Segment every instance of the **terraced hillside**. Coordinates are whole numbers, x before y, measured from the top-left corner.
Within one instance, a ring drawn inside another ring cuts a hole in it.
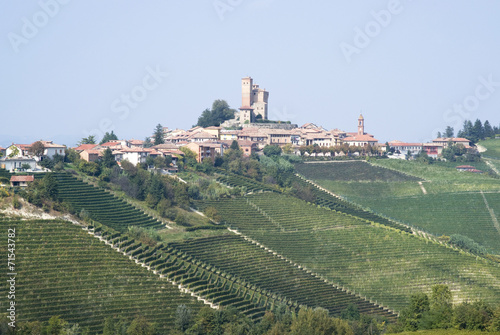
[[[253,179],[238,175],[233,174],[226,171],[222,169],[217,170],[217,174],[216,180],[221,183],[227,186],[232,187],[242,187],[246,188],[247,192],[257,192],[261,191],[278,192],[278,191],[274,186],[259,182]]]
[[[409,295],[419,291],[428,293],[434,284],[446,283],[451,287],[456,302],[481,298],[491,302],[500,301],[500,267],[495,263],[468,255],[420,237],[403,232],[375,226],[353,217],[304,203],[282,195],[274,194],[258,194],[239,198],[205,202],[203,206],[215,206],[227,224],[283,255],[289,259],[323,276],[332,282],[347,288],[393,309],[400,310],[407,304]]]
[[[433,234],[438,236],[458,234],[466,236],[485,247],[492,253],[500,253],[500,227],[497,223],[500,219],[500,211],[495,209],[497,205],[497,196],[500,192],[500,179],[496,179],[486,174],[481,175],[457,171],[453,164],[445,163],[425,164],[412,161],[386,159],[376,161],[372,164],[397,172],[405,173],[421,178],[425,182],[394,182],[389,180],[385,182],[363,182],[316,178],[314,182],[329,190],[382,216],[387,217]],[[342,168],[343,164],[324,165],[331,166],[331,170]],[[308,168],[310,164],[302,168]]]
[[[225,235],[216,237],[192,240],[170,244],[174,247],[197,259],[213,265],[225,272],[233,274],[262,289],[282,297],[296,301],[301,305],[312,307],[322,307],[328,309],[332,315],[339,316],[341,311],[351,304],[357,305],[360,312],[367,314],[375,314],[387,317],[391,320],[395,320],[395,314],[384,310],[365,300],[334,287],[323,280],[285,261],[237,235]]]
[[[137,226],[147,228],[154,228],[158,229],[162,228],[162,223],[151,217],[122,200],[107,192],[84,182],[66,173],[55,173],[58,184],[59,198],[63,201],[70,203],[78,213],[84,209],[90,213],[92,218],[109,227],[121,232],[126,231],[129,226]]]
[[[396,219],[437,235],[446,235],[459,234],[467,236],[486,247],[492,253],[500,253],[500,227],[498,227],[498,220],[494,221],[491,214],[488,210],[487,205],[492,208],[495,220],[500,212],[500,193],[485,193],[475,192],[473,193],[462,193],[430,194],[423,196],[369,199],[364,199],[364,204]]]
[[[396,171],[379,167],[373,166],[363,161],[335,161],[333,162],[320,162],[295,164],[295,167],[298,173],[309,179],[328,180],[351,181],[370,181],[395,182],[418,181],[422,179]]]
[[[142,315],[151,322],[156,322],[164,329],[171,329],[174,324],[176,307],[184,303],[196,312],[203,305],[188,295],[181,294],[178,288],[136,264],[127,257],[123,256],[77,226],[66,222],[42,220],[23,221],[0,217],[0,225],[5,228],[16,228],[16,291],[17,321],[46,321],[52,316],[59,315],[68,322],[79,323],[83,327],[89,326],[92,332],[102,329],[102,325],[106,316],[122,315],[131,321],[136,315]],[[0,243],[0,255],[7,261],[6,243]],[[0,296],[7,297],[6,279],[0,286]],[[0,309],[6,310],[7,299],[0,299]]]
[[[323,189],[321,189],[306,179],[301,176],[294,176],[294,182],[302,185],[303,186],[309,186],[314,185],[311,189],[315,197],[315,204],[329,208],[333,210],[357,217],[368,221],[375,222],[385,225],[385,226],[408,232],[411,232],[411,229],[397,222],[388,219],[370,211],[366,210],[355,204],[339,197],[335,196]]]

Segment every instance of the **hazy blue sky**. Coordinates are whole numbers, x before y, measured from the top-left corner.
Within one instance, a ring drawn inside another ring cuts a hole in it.
[[[487,119],[494,125],[500,124],[500,2],[493,0],[474,1],[456,0],[309,1],[287,0],[205,0],[95,1],[42,0],[38,1],[3,1],[0,13],[1,52],[0,75],[0,147],[15,143],[30,143],[39,139],[52,139],[58,143],[72,145],[92,132],[113,129],[119,137],[144,139],[158,123],[171,128],[188,128],[197,122],[198,115],[216,99],[224,99],[235,109],[241,104],[240,79],[251,75],[255,82],[270,92],[269,102],[270,118],[287,119],[300,125],[310,121],[329,129],[356,130],[356,121],[361,110],[365,118],[366,130],[380,140],[426,141],[449,124],[459,129],[465,119]]]

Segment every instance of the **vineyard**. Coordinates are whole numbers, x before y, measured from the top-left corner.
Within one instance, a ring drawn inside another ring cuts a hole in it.
[[[321,206],[340,212],[360,218],[364,219],[371,222],[375,222],[407,232],[411,232],[411,229],[381,216],[363,209],[356,205],[338,197],[336,197],[329,193],[314,186],[312,191],[316,198],[315,203]],[[303,186],[311,186],[311,184],[306,180],[296,175],[294,181]]]
[[[368,224],[364,221],[351,216],[310,205],[295,199],[280,195],[259,194],[239,198],[205,202],[203,206],[215,206],[228,225],[295,262],[321,275],[341,287],[345,287],[373,301],[399,311],[406,305],[411,294],[420,291],[428,293],[432,285],[445,282],[451,287],[456,302],[481,298],[491,302],[500,300],[500,267],[494,263],[468,255],[435,242],[403,232]]]
[[[292,299],[302,305],[312,307],[322,307],[328,309],[331,315],[339,316],[340,312],[350,304],[358,305],[359,312],[369,314],[376,314],[387,317],[391,320],[395,320],[395,315],[378,307],[367,301],[334,287],[323,280],[305,271],[298,268],[236,235],[225,235],[212,238],[201,239],[171,244],[176,248],[181,250],[193,257],[215,266],[223,271],[234,274],[240,278],[244,278],[254,285],[274,294]]]
[[[295,165],[297,172],[309,179],[325,180],[348,181],[392,182],[420,181],[422,179],[393,170],[371,165],[362,161],[337,161],[339,162],[319,163],[303,163]]]
[[[257,192],[261,191],[278,192],[276,188],[270,185],[262,183],[252,179],[246,177],[233,174],[220,169],[218,171],[218,175],[216,179],[219,182],[227,186],[232,187],[240,187],[244,188],[248,192]]]
[[[432,194],[410,197],[364,199],[364,204],[377,211],[403,222],[413,225],[437,235],[446,235],[459,234],[467,236],[488,248],[494,253],[500,253],[500,232],[495,226],[491,216],[486,207],[483,197],[480,193],[443,193],[441,194]],[[484,193],[484,196],[499,220],[500,218],[500,193]]]
[[[147,215],[124,201],[101,189],[88,184],[68,174],[62,173],[55,174],[58,184],[59,198],[63,201],[67,202],[73,206],[77,213],[83,210],[89,211],[92,219],[119,231],[122,232],[126,231],[129,226],[135,226],[147,228],[162,228],[161,222]]]
[[[487,248],[490,253],[500,253],[500,227],[496,227],[500,218],[500,209],[498,205],[498,200],[500,188],[500,180],[484,174],[480,175],[466,172],[457,171],[455,165],[460,163],[443,162],[432,164],[424,164],[412,161],[396,160],[377,160],[374,164],[420,177],[426,181],[419,185],[415,182],[390,182],[386,183],[374,182],[351,182],[319,179],[315,180],[321,186],[340,195],[350,201],[358,204],[381,216],[391,218],[410,226],[438,236],[458,234],[468,237]],[[303,168],[309,168],[309,164]]]
[[[2,227],[16,228],[16,291],[17,321],[46,321],[52,316],[59,315],[70,323],[78,323],[83,327],[89,326],[92,332],[101,330],[105,317],[119,315],[131,320],[137,315],[142,315],[151,322],[156,322],[165,329],[173,328],[176,308],[181,304],[185,304],[195,312],[204,305],[186,294],[181,294],[177,288],[121,255],[80,228],[67,222],[42,220],[23,221],[0,217]],[[2,242],[0,252],[3,259],[7,259],[6,244]],[[5,282],[0,287],[0,296],[7,297],[7,286]],[[7,299],[0,299],[0,309],[6,310]]]

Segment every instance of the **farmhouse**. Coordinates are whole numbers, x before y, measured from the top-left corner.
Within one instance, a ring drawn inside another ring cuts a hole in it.
[[[12,158],[8,157],[3,157],[5,158],[0,158],[0,168],[2,168],[8,171],[12,172],[14,171],[23,169],[23,166],[29,166],[30,171],[31,170],[36,170],[36,163],[35,159],[31,158],[23,157],[16,157]]]
[[[27,187],[29,183],[34,181],[34,176],[32,175],[28,175],[26,176],[11,176],[10,182],[12,187]]]

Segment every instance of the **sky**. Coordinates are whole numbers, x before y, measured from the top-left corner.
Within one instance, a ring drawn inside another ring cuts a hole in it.
[[[269,91],[269,118],[276,120],[288,120],[299,125],[309,122],[331,129],[357,131],[357,117],[362,113],[365,119],[365,130],[381,142],[396,140],[411,142],[426,142],[450,125],[458,132],[465,120],[489,120],[492,125],[500,125],[500,2],[493,0],[388,0],[312,1],[286,0],[154,0],[145,1],[117,0],[41,0],[37,1],[3,1],[0,15],[0,146],[6,147],[12,143],[30,143],[42,139],[73,146],[84,137],[95,135],[98,139],[107,131],[113,130],[121,139],[143,139],[151,134],[157,124],[173,129],[187,129],[196,124],[201,113],[217,99],[224,99],[236,110],[241,105],[241,78],[251,76],[256,84]]]

